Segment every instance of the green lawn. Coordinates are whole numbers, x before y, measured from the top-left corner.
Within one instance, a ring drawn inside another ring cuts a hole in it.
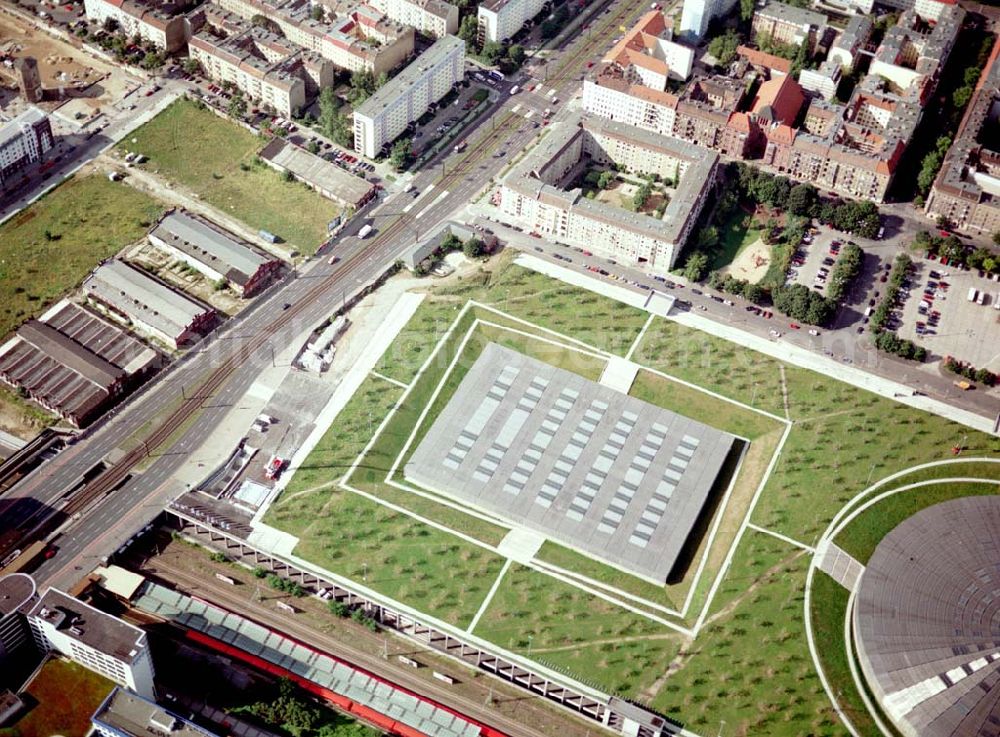
[[[760,237],[763,229],[753,223],[753,217],[740,207],[736,207],[732,216],[719,231],[719,246],[713,250],[709,270],[720,269],[732,263],[740,252]]]
[[[104,176],[96,174],[81,178],[74,176],[0,227],[0,339],[28,318],[38,315],[76,286],[103,260],[112,256],[125,246],[142,238],[164,209],[161,203],[126,185],[111,182]]]
[[[507,572],[488,608],[477,624],[474,633],[512,651],[527,654],[529,649],[534,658],[563,670],[579,680],[594,683],[607,691],[635,694],[652,684],[682,643],[682,635],[620,607],[524,566],[513,564]],[[591,660],[584,649],[591,644],[595,645],[600,655]]]
[[[89,733],[91,727],[90,718],[113,688],[114,683],[76,663],[60,659],[54,659],[46,663],[26,691],[37,704],[13,725],[0,731],[0,737],[51,737],[56,734],[65,737],[82,737]]]
[[[861,696],[856,689],[850,669],[844,638],[844,625],[849,595],[849,591],[824,572],[817,570],[814,574],[811,593],[811,618],[815,642],[819,644],[818,651],[825,675],[835,692],[840,694],[840,705],[861,735],[878,735],[878,728],[868,711]]]
[[[818,679],[804,637],[803,605],[808,553],[782,540],[747,529],[713,599],[704,629],[692,643],[670,628],[532,569],[511,565],[474,632],[609,691],[646,701],[703,734],[716,734],[723,719],[725,735],[845,735]],[[839,509],[870,484],[895,471],[951,455],[951,447],[963,439],[968,455],[1000,455],[1000,440],[682,326],[656,318],[632,359],[703,388],[791,420],[785,447],[753,513],[754,523],[812,544]],[[390,595],[446,620],[466,625],[495,579],[501,560],[485,551],[350,493],[331,491],[329,485],[352,460],[403,393],[399,387],[372,376],[340,416],[305,470],[299,473],[268,518],[278,526],[304,536],[298,553]],[[428,299],[378,368],[391,377],[409,383],[467,300],[484,303],[623,356],[647,320],[647,314],[513,266],[503,255],[498,265],[447,287],[430,286]],[[639,373],[631,394],[752,440],[703,578],[695,592],[689,626],[700,611],[786,425],[646,371]],[[350,480],[359,489],[495,545],[507,531],[438,502],[387,485],[382,482],[475,317],[471,313],[455,332]],[[467,345],[429,418],[440,410],[488,338],[591,377],[599,376],[604,361],[482,325]],[[664,604],[680,605],[691,585],[659,588],[548,542],[539,557],[575,572]],[[847,530],[861,542],[843,544],[859,553],[887,525],[913,511],[902,499],[896,512],[880,512],[878,530]],[[980,463],[911,473],[898,483],[953,474],[994,473],[996,468]],[[478,317],[505,325],[511,321],[476,308]],[[517,329],[536,333],[539,329],[516,324]]]
[[[865,510],[837,535],[834,542],[863,564],[867,563],[878,544],[885,535],[906,519],[920,510],[957,497],[1000,494],[1000,481],[994,477],[991,483],[941,483],[901,492],[892,495]]]
[[[822,688],[808,652],[802,617],[804,585],[809,560],[802,551],[761,533],[749,531],[741,542],[730,574],[738,582],[723,600],[723,607],[713,606],[713,614],[696,640],[681,655],[675,671],[654,698],[652,705],[683,721],[688,728],[702,734],[715,734],[724,720],[724,735],[806,736],[846,735]]]
[[[198,197],[222,211],[241,220],[255,230],[264,229],[274,234],[304,254],[312,254],[326,237],[328,223],[341,209],[302,183],[285,181],[279,173],[256,159],[256,154],[266,141],[234,123],[223,119],[192,101],[178,100],[149,122],[137,129],[118,149],[139,152],[149,157],[146,168],[193,191]]]

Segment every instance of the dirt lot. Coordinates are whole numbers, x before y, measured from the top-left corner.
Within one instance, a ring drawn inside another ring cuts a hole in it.
[[[733,262],[724,269],[725,273],[732,274],[735,278],[744,279],[753,284],[758,283],[766,273],[771,260],[771,249],[759,238],[739,252]]]
[[[37,60],[46,97],[42,106],[51,111],[65,103],[69,109],[62,111],[64,117],[72,118],[75,112],[97,112],[101,107],[113,104],[138,84],[136,80],[113,65],[90,55],[66,42],[52,37],[5,13],[0,13],[0,73],[0,82],[9,86],[17,86],[12,65],[15,58],[31,56]]]

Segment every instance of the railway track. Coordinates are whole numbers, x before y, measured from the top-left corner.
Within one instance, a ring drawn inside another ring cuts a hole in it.
[[[375,673],[404,687],[425,695],[482,722],[488,723],[514,737],[547,737],[547,735],[495,709],[485,710],[482,700],[475,700],[423,678],[415,678],[412,670],[320,632],[277,611],[270,611],[260,604],[248,604],[245,598],[237,595],[232,587],[220,585],[211,579],[201,577],[155,557],[147,568],[147,572],[169,583],[188,595],[207,599],[223,608],[240,613],[264,625],[304,642],[310,643],[357,666]],[[547,710],[539,707],[538,719],[550,718],[550,725],[564,723],[562,718],[541,713]],[[586,725],[580,724],[576,730],[571,730],[569,737],[582,737]],[[483,690],[483,698],[489,694],[488,690]],[[408,648],[405,654],[412,655],[412,650]],[[518,703],[524,695],[517,694]],[[362,632],[361,637],[369,637]]]
[[[161,449],[183,425],[201,409],[203,401],[222,387],[240,365],[266,344],[271,337],[297,317],[313,302],[327,293],[336,294],[337,276],[345,276],[366,260],[368,252],[378,246],[385,246],[408,228],[409,216],[400,212],[372,241],[371,248],[363,248],[343,261],[326,277],[322,277],[297,301],[277,315],[274,321],[256,333],[232,355],[211,371],[164,421],[155,427],[149,435],[70,498],[64,507],[36,526],[34,537],[44,536],[55,519],[72,517],[121,485],[138,464]],[[512,135],[518,129],[510,124],[519,114],[510,111],[480,138],[474,141],[460,159],[435,182],[440,192],[463,178],[502,140]],[[575,75],[559,76],[594,52],[595,48],[605,43],[606,32],[641,7],[641,3],[631,4],[615,4],[613,12],[602,21],[599,31],[591,34],[567,57],[562,59],[553,76],[562,80],[555,87],[561,95],[576,80]]]

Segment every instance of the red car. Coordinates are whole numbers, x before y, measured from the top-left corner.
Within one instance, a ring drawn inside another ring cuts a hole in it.
[[[790,328],[798,330],[802,327],[796,323],[790,323]]]

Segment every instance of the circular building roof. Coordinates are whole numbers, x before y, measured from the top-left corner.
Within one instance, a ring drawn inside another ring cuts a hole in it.
[[[857,652],[866,678],[883,709],[903,734],[914,737],[1000,735],[1000,495],[957,499],[929,507],[901,523],[879,543],[862,576],[853,613]]]

